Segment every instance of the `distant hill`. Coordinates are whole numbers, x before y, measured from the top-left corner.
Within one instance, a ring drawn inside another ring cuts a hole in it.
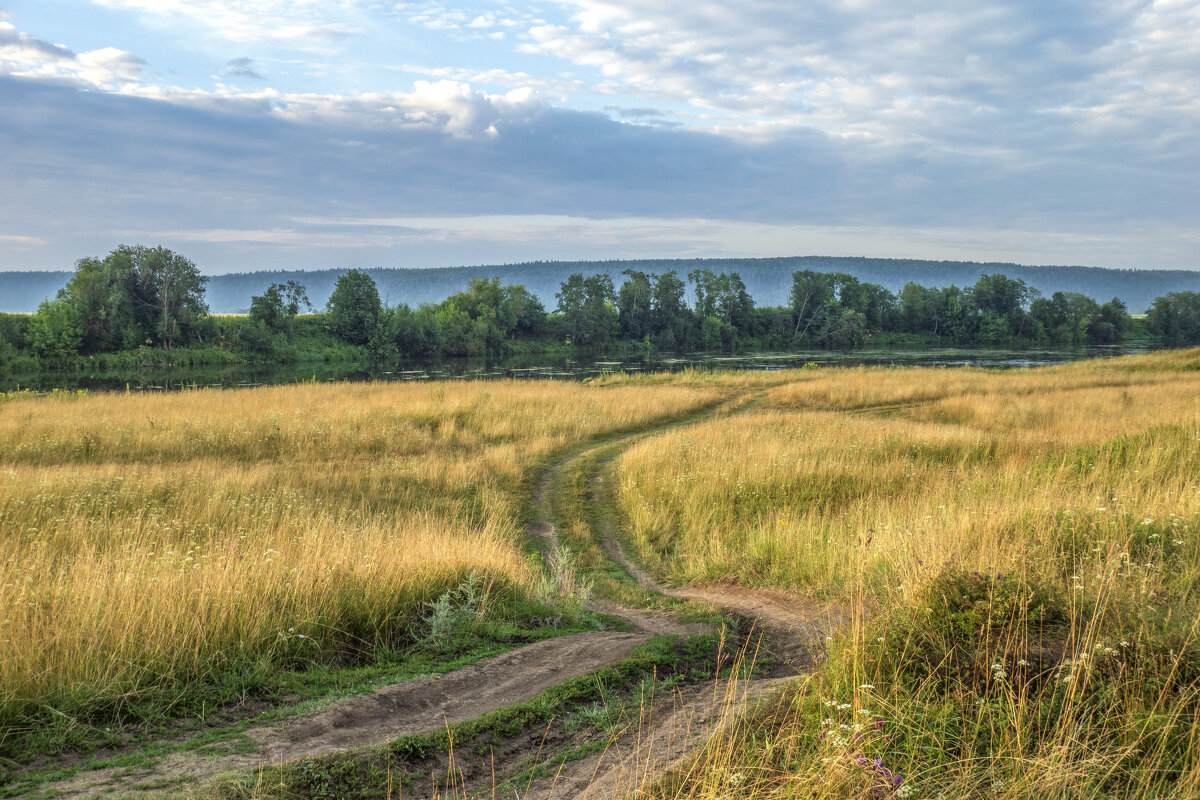
[[[31,271],[0,272],[0,312],[31,312],[36,310],[38,305],[44,300],[53,297],[67,282],[73,273],[66,271],[43,272]]]
[[[1157,297],[1175,291],[1200,291],[1200,272],[1180,270],[1120,270],[1078,266],[1027,266],[1008,263],[807,256],[803,257],[729,259],[670,259],[614,261],[546,262],[442,268],[365,268],[378,284],[381,296],[389,305],[437,302],[464,288],[473,277],[499,277],[503,283],[522,284],[541,298],[549,310],[556,305],[554,297],[565,277],[573,272],[610,274],[619,286],[623,269],[659,272],[674,270],[684,277],[691,269],[706,268],[716,272],[735,271],[740,274],[757,305],[786,305],[793,271],[808,269],[821,272],[842,271],[898,292],[909,281],[928,286],[972,286],[981,275],[999,273],[1022,280],[1047,296],[1056,291],[1077,291],[1102,302],[1119,296],[1133,313],[1143,313]],[[315,307],[323,307],[344,269],[272,271],[212,276],[206,294],[213,313],[233,313],[247,310],[252,295],[260,294],[272,283],[292,279],[304,284]],[[0,311],[31,311],[65,284],[71,272],[0,272]]]

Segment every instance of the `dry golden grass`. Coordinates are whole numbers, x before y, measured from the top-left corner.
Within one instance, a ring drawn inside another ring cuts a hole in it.
[[[410,640],[428,601],[475,571],[496,598],[529,597],[539,583],[522,555],[516,524],[529,471],[550,453],[598,434],[674,416],[717,399],[714,389],[640,385],[632,381],[612,387],[546,382],[303,385],[234,391],[197,391],[155,396],[101,395],[67,399],[17,398],[0,403],[0,724],[10,732],[58,711],[102,719],[132,701],[221,680],[228,675],[332,659]]]
[[[1098,372],[1089,364],[1046,371],[997,373],[951,370],[845,370],[774,389],[761,409],[731,420],[714,420],[642,442],[620,458],[621,494],[639,552],[661,572],[681,582],[738,576],[740,580],[848,597],[863,554],[885,584],[918,589],[932,566],[952,562],[969,569],[1006,568],[1027,558],[1029,548],[1065,514],[1082,515],[1113,533],[1113,544],[1147,519],[1187,518],[1200,510],[1200,372]]]
[[[618,460],[620,498],[636,551],[653,570],[677,583],[715,580],[774,585],[840,600],[853,610],[854,623],[832,637],[827,665],[784,695],[776,711],[740,725],[711,742],[683,778],[648,789],[651,797],[947,797],[1043,798],[1200,796],[1200,350],[1028,371],[870,369],[821,371],[770,391],[762,406],[736,419],[709,421],[645,440]]]

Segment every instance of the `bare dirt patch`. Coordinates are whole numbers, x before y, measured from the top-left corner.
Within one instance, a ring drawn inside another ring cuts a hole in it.
[[[627,658],[647,638],[646,634],[598,631],[570,635],[538,642],[443,675],[423,677],[386,687],[373,693],[340,701],[317,713],[293,718],[281,725],[249,729],[246,736],[258,746],[255,752],[213,756],[187,752],[170,755],[154,768],[131,775],[116,769],[90,771],[50,786],[61,797],[103,796],[110,793],[135,791],[137,785],[153,783],[155,779],[184,777],[196,781],[265,764],[277,764],[381,744],[401,736],[433,732],[533,698],[557,684]]]
[[[589,609],[624,619],[632,632],[586,632],[538,642],[443,675],[423,677],[386,687],[370,694],[340,701],[319,712],[293,718],[282,724],[249,729],[239,749],[177,752],[142,770],[97,769],[42,788],[57,797],[143,796],[182,791],[184,787],[227,774],[381,745],[402,736],[433,732],[531,699],[559,683],[624,660],[650,636],[697,633],[711,629],[703,624],[682,624],[670,614],[626,607],[609,600],[591,599]],[[779,678],[681,688],[642,706],[642,717],[600,751],[563,763],[553,776],[533,779],[519,796],[558,798],[607,798],[635,788],[677,766],[725,723],[779,686]],[[768,634],[776,675],[795,675],[810,668],[819,654],[824,632],[840,621],[836,610],[786,592],[726,584],[670,589],[662,586],[626,555],[615,537],[610,516],[600,512],[598,538],[608,556],[623,566],[641,587],[674,597],[700,601],[743,617]],[[560,726],[551,743],[530,733],[505,742],[490,775],[477,768],[470,787],[483,790],[499,776],[512,776],[526,764],[536,764],[546,745],[563,752],[586,745],[595,750],[597,732],[568,733]],[[578,454],[549,469],[533,494],[532,505],[539,518],[527,530],[553,552],[560,542],[546,505],[551,479]],[[593,479],[590,503],[603,503],[600,477]]]
[[[763,652],[788,674],[798,674],[809,670],[817,662],[827,632],[844,622],[845,612],[835,606],[782,590],[762,587],[746,587],[730,583],[673,588],[662,585],[628,556],[613,534],[612,525],[606,515],[600,515],[601,545],[610,558],[622,566],[641,588],[673,597],[704,602],[733,613],[752,622],[759,631],[769,634],[769,652]],[[591,496],[593,503],[603,503],[603,478],[598,476],[592,479]]]

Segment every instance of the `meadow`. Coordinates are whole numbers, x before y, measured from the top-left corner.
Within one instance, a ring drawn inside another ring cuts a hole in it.
[[[853,368],[612,376],[585,384],[541,381],[321,384],[153,395],[63,395],[0,399],[0,748],[19,757],[77,745],[105,726],[150,724],[265,691],[274,675],[381,662],[405,652],[437,650],[434,600],[465,597],[516,642],[552,616],[558,629],[593,622],[539,561],[522,529],[545,465],[566,464],[548,490],[581,571],[628,603],[649,593],[614,590],[621,580],[590,528],[610,514],[630,554],[665,584],[770,586],[839,610],[811,673],[788,685],[771,704],[714,735],[678,772],[646,776],[638,792],[644,798],[1143,798],[1200,796],[1200,349],[1022,370]],[[591,471],[611,473],[612,508],[589,487]]]
[[[24,757],[85,741],[109,725],[149,724],[253,695],[282,670],[370,663],[429,637],[429,603],[467,582],[482,594],[472,602],[494,608],[497,617],[563,615],[563,603],[526,555],[520,527],[530,477],[549,455],[587,439],[691,411],[719,399],[718,391],[698,385],[593,385],[499,381],[484,383],[404,384],[309,384],[233,391],[201,390],[162,395],[66,395],[0,399],[0,755]]]
[[[815,370],[769,392],[759,406],[735,418],[710,420],[640,441],[617,460],[618,494],[631,548],[654,573],[675,585],[719,581],[779,587],[840,604],[853,622],[829,633],[822,666],[786,691],[776,706],[712,740],[689,769],[643,792],[652,797],[1025,797],[1200,797],[1200,352],[1192,350],[1020,371],[899,369]]]

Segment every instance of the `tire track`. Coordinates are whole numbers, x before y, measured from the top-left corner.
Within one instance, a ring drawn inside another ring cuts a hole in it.
[[[553,800],[602,800],[619,797],[644,786],[685,763],[709,739],[755,703],[765,699],[793,677],[807,673],[819,660],[826,632],[843,623],[847,615],[841,608],[780,590],[721,583],[673,588],[663,585],[627,555],[616,535],[612,499],[606,493],[604,474],[615,458],[639,439],[681,426],[677,423],[577,452],[549,469],[534,494],[532,505],[537,518],[527,529],[551,551],[559,546],[558,534],[546,502],[553,479],[575,462],[601,450],[606,454],[588,478],[587,502],[592,506],[598,543],[608,557],[623,568],[642,589],[671,597],[705,603],[747,619],[759,633],[765,633],[770,646],[748,656],[767,654],[775,663],[775,677],[728,684],[722,692],[696,687],[675,695],[669,708],[659,711],[659,719],[642,720],[635,733],[598,755],[563,765],[554,778],[531,783],[523,797]],[[637,630],[647,617],[668,617],[602,600],[592,600],[588,607],[621,617]],[[754,406],[763,393],[754,398],[741,394],[702,417],[741,412]]]
[[[158,796],[162,792],[144,787],[182,781],[195,783],[252,769],[381,745],[403,736],[443,730],[447,724],[466,721],[531,699],[562,682],[624,660],[652,635],[690,635],[712,629],[701,623],[681,624],[670,614],[633,608],[595,597],[587,602],[588,609],[624,619],[632,632],[599,631],[580,633],[537,642],[442,675],[420,677],[337,702],[320,711],[291,718],[282,724],[256,726],[246,732],[250,752],[204,755],[188,750],[167,755],[151,768],[133,774],[126,768],[92,770],[41,787],[40,793],[60,798]],[[550,783],[533,783],[552,797],[607,798],[681,762],[736,712],[780,685],[778,680],[748,681],[734,699],[697,686],[674,694],[663,714],[655,710],[641,723],[633,741],[623,739],[603,753],[565,765]],[[726,585],[666,588],[627,557],[613,533],[612,513],[597,513],[599,539],[606,554],[644,588],[668,596],[701,601],[744,617],[770,634],[775,656],[796,675],[813,664],[821,617],[816,606],[788,593]],[[599,450],[623,451],[639,439],[714,416],[739,412],[754,406],[764,393],[742,393],[706,412],[574,452],[547,469],[530,500],[536,518],[526,530],[553,551],[560,543],[546,503],[552,480],[574,462]],[[597,507],[603,506],[603,479],[591,480],[587,501]],[[611,457],[596,466],[599,471],[611,461]]]

